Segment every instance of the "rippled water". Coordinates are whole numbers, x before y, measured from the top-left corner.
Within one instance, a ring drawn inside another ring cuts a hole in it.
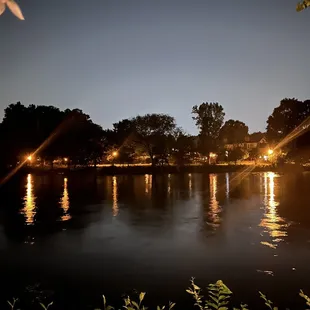
[[[1,217],[0,246],[0,267],[2,278],[6,285],[3,295],[19,294],[28,285],[39,283],[44,287],[55,291],[55,299],[64,303],[73,296],[79,304],[83,292],[83,303],[103,293],[115,300],[119,296],[134,289],[148,291],[150,303],[158,302],[163,303],[171,299],[186,305],[189,300],[184,291],[193,275],[202,286],[222,278],[235,293],[239,301],[255,303],[258,289],[268,292],[270,296],[288,306],[295,303],[298,290],[302,288],[310,292],[309,276],[310,242],[310,175],[282,176],[270,172],[251,174],[240,180],[233,174],[196,174],[153,176],[73,177],[61,175],[51,176],[41,176],[29,175],[22,179],[15,180],[0,192]]]

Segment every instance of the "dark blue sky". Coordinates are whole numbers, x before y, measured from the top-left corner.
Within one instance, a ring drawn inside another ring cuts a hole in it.
[[[252,131],[265,129],[268,116],[283,97],[296,97],[302,100],[310,97],[310,63],[309,59],[310,43],[310,10],[297,14],[295,10],[296,0],[186,0],[19,0],[26,20],[21,22],[7,10],[0,18],[0,118],[4,117],[3,110],[8,104],[20,101],[25,104],[55,105],[61,108],[80,108],[89,114],[94,121],[106,127],[121,119],[141,114],[155,112],[168,113],[176,117],[177,123],[190,133],[197,133],[190,114],[192,106],[207,101],[217,101],[224,106],[226,117],[244,121]]]

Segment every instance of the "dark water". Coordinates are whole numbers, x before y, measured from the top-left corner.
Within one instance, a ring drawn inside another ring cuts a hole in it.
[[[191,301],[185,292],[191,277],[195,275],[197,284],[204,286],[221,278],[233,291],[237,300],[252,304],[257,302],[258,289],[268,293],[269,297],[286,306],[298,305],[298,292],[301,287],[310,294],[310,174],[295,176],[280,176],[273,173],[249,174],[242,181],[233,174],[205,174],[167,175],[154,178],[149,175],[88,178],[84,177],[46,176],[29,175],[12,182],[0,191],[0,267],[2,286],[2,299],[22,295],[26,286],[40,283],[40,288],[55,291],[52,297],[60,307],[70,302],[70,307],[98,306],[103,292],[114,303],[122,294],[134,291],[147,291],[148,304],[163,303],[173,300],[184,306]]]

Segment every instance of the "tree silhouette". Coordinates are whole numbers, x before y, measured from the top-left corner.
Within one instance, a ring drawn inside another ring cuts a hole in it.
[[[215,151],[217,146],[217,141],[220,129],[222,127],[225,115],[223,107],[217,103],[203,103],[197,107],[197,105],[193,106],[192,111],[193,117],[192,117],[195,123],[199,130],[199,148],[201,153],[208,156],[210,152]]]
[[[172,116],[165,114],[147,114],[143,116],[138,116],[132,119],[133,124],[134,128],[134,133],[131,140],[136,146],[142,148],[146,153],[149,157],[153,167],[157,164],[157,159],[163,159],[167,158],[169,147],[168,140],[169,142],[169,136],[173,135],[177,128],[175,120]]]
[[[275,108],[273,112],[269,117],[267,121],[267,139],[274,144],[281,143],[281,149],[284,144],[291,157],[297,156],[300,153],[310,148],[310,99],[303,102],[294,98],[290,99],[285,98],[281,101],[279,106]],[[289,143],[283,143],[287,141]]]
[[[219,139],[221,143],[237,143],[244,142],[246,137],[247,135],[248,137],[248,126],[244,125],[246,124],[240,121],[236,120],[229,119],[231,120],[226,121],[222,128],[220,130],[219,135]]]
[[[237,161],[242,159],[244,157],[245,153],[241,148],[235,148],[231,150],[228,153],[228,160],[231,161],[235,162],[236,165],[237,163]]]
[[[52,106],[39,106],[31,105],[26,107],[19,102],[18,103],[9,105],[5,110],[4,118],[0,128],[0,132],[1,146],[7,151],[4,159],[5,165],[16,165],[18,161],[23,161],[28,154],[35,152],[43,161],[48,162],[52,165],[54,160],[58,157],[68,157],[74,165],[80,164],[86,165],[92,162],[95,166],[102,157],[103,149],[104,137],[102,128],[91,121],[90,117],[78,109],[61,111],[57,108]]]

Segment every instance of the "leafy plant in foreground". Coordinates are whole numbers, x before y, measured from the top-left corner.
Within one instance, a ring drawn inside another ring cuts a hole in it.
[[[202,294],[202,289],[194,283],[194,278],[192,278],[190,282],[191,283],[190,287],[185,291],[192,296],[195,302],[194,305],[200,309],[198,310],[226,310],[230,309],[237,310],[249,310],[248,305],[241,303],[239,308],[233,307],[229,307],[230,298],[233,293],[223,282],[224,281],[219,280],[213,284],[209,284],[207,288],[207,297],[205,298]],[[141,292],[137,301],[134,300],[129,296],[123,299],[124,303],[121,309],[130,310],[148,310],[148,308],[143,305],[144,298],[146,293],[145,292]],[[259,292],[261,298],[265,303],[266,306],[271,310],[278,310],[278,307],[273,306],[272,301],[267,298],[262,292]],[[103,294],[103,309],[98,308],[94,310],[116,310],[111,306],[107,304],[106,298]],[[157,306],[156,310],[171,310],[175,307],[175,303],[169,302],[168,306]],[[310,307],[310,299],[301,289],[299,295],[306,301],[306,305]],[[14,298],[12,301],[8,301],[11,310],[15,310],[18,299]],[[46,306],[42,303],[39,304],[44,310],[48,310],[53,304],[53,301]]]
[[[201,289],[194,283],[194,279],[191,279],[191,286],[186,290],[189,294],[193,295],[195,301],[195,305],[199,307],[201,310],[205,309],[224,310],[228,310],[227,306],[229,303],[230,296],[232,293],[230,289],[220,280],[213,284],[209,284],[208,289],[208,298],[203,302],[203,295],[201,295]],[[242,309],[246,309],[243,306]]]

